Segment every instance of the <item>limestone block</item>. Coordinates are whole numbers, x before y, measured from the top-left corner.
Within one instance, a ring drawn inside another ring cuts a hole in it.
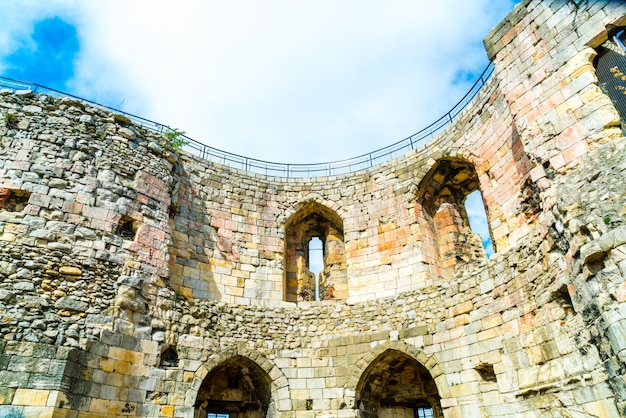
[[[15,392],[13,399],[13,405],[33,406],[44,406],[47,404],[48,398],[50,391],[46,390],[24,389],[18,388]]]
[[[612,350],[616,353],[620,353],[626,349],[626,318],[625,318],[617,322],[612,323],[606,330],[607,336],[611,344]]]
[[[600,417],[607,417],[618,416],[620,415],[616,408],[614,403],[608,400],[600,400],[602,401],[597,401],[586,404],[583,405],[584,411],[590,415]]]
[[[89,307],[88,303],[74,299],[70,297],[63,297],[58,299],[54,306],[58,309],[63,310],[74,312],[86,312]]]
[[[517,376],[518,384],[520,389],[530,388],[538,385],[538,369],[535,367],[528,367],[521,369],[517,372]]]

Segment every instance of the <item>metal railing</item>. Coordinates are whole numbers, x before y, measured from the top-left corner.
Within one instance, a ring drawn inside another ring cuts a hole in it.
[[[264,175],[292,178],[301,178],[340,175],[367,169],[402,155],[432,139],[455,120],[477,94],[493,72],[494,68],[491,62],[470,89],[450,111],[429,125],[412,135],[378,150],[347,159],[329,162],[308,164],[295,164],[271,162],[247,157],[214,148],[185,135],[181,137],[188,143],[182,148],[193,155],[227,166]],[[161,135],[172,128],[167,125],[162,124],[104,105],[88,100],[35,83],[16,80],[0,76],[0,88],[15,90],[29,90],[35,93],[42,93],[57,97],[68,97],[87,103],[96,108],[123,115],[142,128],[148,129]]]

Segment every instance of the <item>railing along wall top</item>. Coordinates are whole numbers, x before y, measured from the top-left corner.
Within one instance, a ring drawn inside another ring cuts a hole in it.
[[[351,158],[329,162],[306,164],[277,163],[251,158],[221,150],[207,145],[185,135],[180,138],[186,142],[182,149],[195,156],[227,166],[264,175],[291,178],[300,178],[330,176],[345,174],[367,169],[390,160],[418,147],[436,136],[445,128],[452,123],[478,93],[493,72],[494,68],[491,62],[470,89],[447,113],[429,125],[410,136],[377,150]],[[25,90],[57,97],[67,97],[87,103],[91,106],[103,110],[123,115],[137,125],[162,135],[167,131],[173,129],[169,126],[104,105],[35,83],[16,80],[0,76],[0,88],[14,91]]]

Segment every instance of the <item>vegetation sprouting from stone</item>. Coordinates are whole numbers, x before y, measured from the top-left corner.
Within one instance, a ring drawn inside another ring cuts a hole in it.
[[[6,127],[10,129],[14,129],[16,127],[19,120],[17,115],[12,113],[7,113],[4,117],[4,122]]]
[[[184,138],[185,131],[181,131],[177,129],[167,127],[162,134],[163,138],[175,149],[181,149],[190,142]]]

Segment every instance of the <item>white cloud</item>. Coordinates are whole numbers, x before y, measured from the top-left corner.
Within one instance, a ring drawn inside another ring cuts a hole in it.
[[[3,58],[21,48],[31,45],[31,37],[34,25],[37,21],[55,16],[59,14],[67,15],[71,15],[70,1],[66,0],[51,0],[43,2],[32,0],[1,0],[0,5],[0,75],[4,72],[6,68]],[[35,82],[38,80],[25,80]]]
[[[315,162],[346,158],[367,152],[407,137],[446,112],[470,87],[466,82],[453,83],[459,71],[480,72],[487,63],[481,40],[513,6],[497,0],[418,2],[414,1],[332,0],[300,1],[274,0],[192,1],[134,0],[27,2],[28,17],[19,9],[17,0],[0,5],[0,13],[12,23],[0,30],[0,58],[10,50],[8,39],[27,31],[36,20],[55,12],[77,25],[81,48],[77,61],[73,93],[115,105],[124,100],[124,110],[185,130],[191,137],[211,146],[251,157],[278,162]]]

